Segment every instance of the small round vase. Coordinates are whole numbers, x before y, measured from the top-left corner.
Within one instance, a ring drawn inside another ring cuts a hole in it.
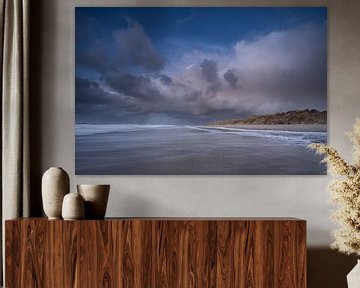
[[[65,195],[69,193],[69,176],[66,171],[59,167],[51,167],[43,174],[42,181],[42,192],[43,208],[45,212],[49,219],[61,219],[62,205],[63,199]]]
[[[83,219],[85,215],[84,206],[84,201],[82,197],[79,193],[75,192],[76,193],[70,193],[66,195],[65,196],[63,200],[62,211],[62,216],[64,220],[78,220]]]
[[[77,189],[78,193],[82,196],[85,202],[85,219],[104,219],[106,212],[107,205],[110,188],[110,185],[96,185],[80,184],[82,185],[77,185]]]

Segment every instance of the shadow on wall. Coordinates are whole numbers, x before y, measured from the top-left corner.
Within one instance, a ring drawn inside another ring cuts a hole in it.
[[[29,87],[30,131],[30,192],[31,190],[30,205],[31,209],[30,214],[32,216],[42,216],[41,185],[41,181],[42,173],[41,169],[42,155],[42,145],[41,136],[43,132],[42,121],[42,107],[41,100],[42,90],[41,86],[42,80],[41,68],[43,65],[42,60],[43,46],[43,16],[45,13],[44,0],[30,2],[30,12],[31,18],[29,46]]]
[[[308,265],[307,269],[308,283],[308,288],[347,288],[346,276],[352,269],[356,264],[356,256],[348,256],[335,251],[328,248],[310,248],[307,252],[307,261]]]

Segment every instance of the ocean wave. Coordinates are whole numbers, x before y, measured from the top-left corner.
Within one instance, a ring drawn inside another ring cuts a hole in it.
[[[259,137],[276,139],[295,143],[296,144],[327,143],[327,132],[316,132],[298,131],[276,130],[254,129],[231,128],[227,127],[219,127],[197,126],[192,127],[192,128],[202,132],[213,133],[221,133],[234,134],[245,137]]]
[[[128,124],[75,124],[75,136],[88,136],[98,134],[116,133],[127,132],[134,132],[145,131],[151,129],[174,129],[180,127],[176,125],[148,125]]]

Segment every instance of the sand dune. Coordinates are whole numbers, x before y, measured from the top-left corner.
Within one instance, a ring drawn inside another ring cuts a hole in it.
[[[302,124],[327,124],[327,111],[323,111],[304,109],[306,110],[298,110],[265,115],[254,115],[244,119],[236,119],[224,120],[216,122],[210,124],[211,126],[216,125],[279,125]]]

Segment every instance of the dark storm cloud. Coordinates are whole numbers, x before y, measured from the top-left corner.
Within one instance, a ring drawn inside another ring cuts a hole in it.
[[[97,82],[82,78],[76,77],[75,83],[76,103],[75,101],[76,117],[76,123],[90,123],[93,121],[92,118],[96,117],[97,121],[104,122],[113,121],[115,113],[112,108],[113,106],[113,100],[111,95],[102,89]]]
[[[99,88],[99,84],[97,82],[90,80],[78,77],[77,77],[75,82],[76,98],[76,105],[78,106],[83,104],[88,105],[99,104],[104,105],[108,104],[111,98],[110,98],[108,94]]]
[[[104,54],[102,50],[97,47],[92,47],[91,49],[82,51],[82,53],[77,53],[76,56],[76,62],[78,66],[81,66],[89,69],[100,70],[105,70],[101,68],[104,66],[105,60],[104,62],[105,58],[106,57],[102,56]]]
[[[218,80],[218,71],[217,64],[216,62],[211,60],[206,59],[202,61],[202,62],[200,65],[202,74],[206,81],[210,82],[210,83],[214,82]]]
[[[92,107],[105,107],[103,108],[112,107],[116,107],[116,109],[120,109],[122,111],[133,110],[134,105],[131,97],[127,97],[126,95],[114,92],[115,91],[110,92],[107,88],[101,86],[98,82],[78,77],[76,77],[75,85],[76,101],[76,109],[84,108],[88,109]]]
[[[99,123],[119,122],[127,121],[131,118],[137,121],[147,121],[147,117],[139,115],[145,112],[149,112],[155,110],[150,106],[156,105],[157,101],[154,96],[153,101],[146,101],[144,97],[150,97],[149,89],[146,93],[131,93],[132,90],[136,91],[137,89],[133,88],[132,85],[137,85],[137,88],[140,80],[125,74],[121,81],[129,80],[133,82],[125,88],[125,91],[132,95],[132,97],[121,92],[123,89],[118,90],[103,86],[97,82],[77,77],[76,82],[76,118],[77,123],[93,123],[95,119]],[[143,80],[142,85],[146,86],[149,82]],[[146,107],[145,102],[149,102],[149,107]]]
[[[106,78],[107,83],[117,92],[133,97],[137,99],[137,101],[151,101],[151,102],[160,100],[161,95],[157,88],[153,84],[152,86],[151,78],[143,76],[137,76],[129,74],[117,74],[108,76]]]
[[[163,74],[159,76],[161,77],[160,78],[163,84],[168,85],[172,84],[172,80],[171,77],[168,76],[164,74]]]
[[[153,43],[146,33],[141,25],[135,21],[129,18],[127,19],[128,27],[123,29],[114,30],[112,33],[112,37],[111,41],[89,40],[89,36],[83,36],[77,41],[83,41],[90,44],[80,49],[76,54],[76,62],[79,67],[83,67],[94,70],[100,73],[106,73],[119,71],[123,71],[129,68],[141,69],[147,72],[150,71],[154,72],[162,70],[165,64],[165,61],[161,54],[156,50]],[[92,35],[95,40],[97,35]]]
[[[138,66],[150,71],[158,71],[162,69],[165,63],[163,57],[158,53],[153,44],[151,40],[147,35],[144,30],[142,26],[132,19],[128,19],[129,27],[125,29],[121,29],[114,32],[113,36],[117,45],[117,51],[120,62],[132,66]]]
[[[83,79],[76,82],[76,106],[80,116],[90,111],[101,118],[116,121],[120,119],[147,119],[148,115],[159,115],[193,120],[200,119],[206,120],[244,117],[253,114],[262,114],[306,108],[322,110],[326,110],[327,76],[327,65],[326,30],[324,25],[303,25],[289,30],[272,32],[250,40],[240,40],[232,48],[232,53],[227,52],[215,54],[203,52],[190,53],[183,56],[186,61],[179,59],[175,62],[176,71],[163,69],[164,62],[139,24],[131,23],[128,28],[114,33],[114,37],[119,48],[119,62],[125,67],[131,67],[136,69],[105,69],[101,74],[101,79],[97,82]],[[94,55],[93,66],[99,65]],[[141,73],[133,71],[140,67]]]
[[[224,79],[234,88],[236,88],[238,81],[239,80],[237,76],[236,75],[236,71],[234,69],[230,69],[226,71],[223,76],[224,76]]]

